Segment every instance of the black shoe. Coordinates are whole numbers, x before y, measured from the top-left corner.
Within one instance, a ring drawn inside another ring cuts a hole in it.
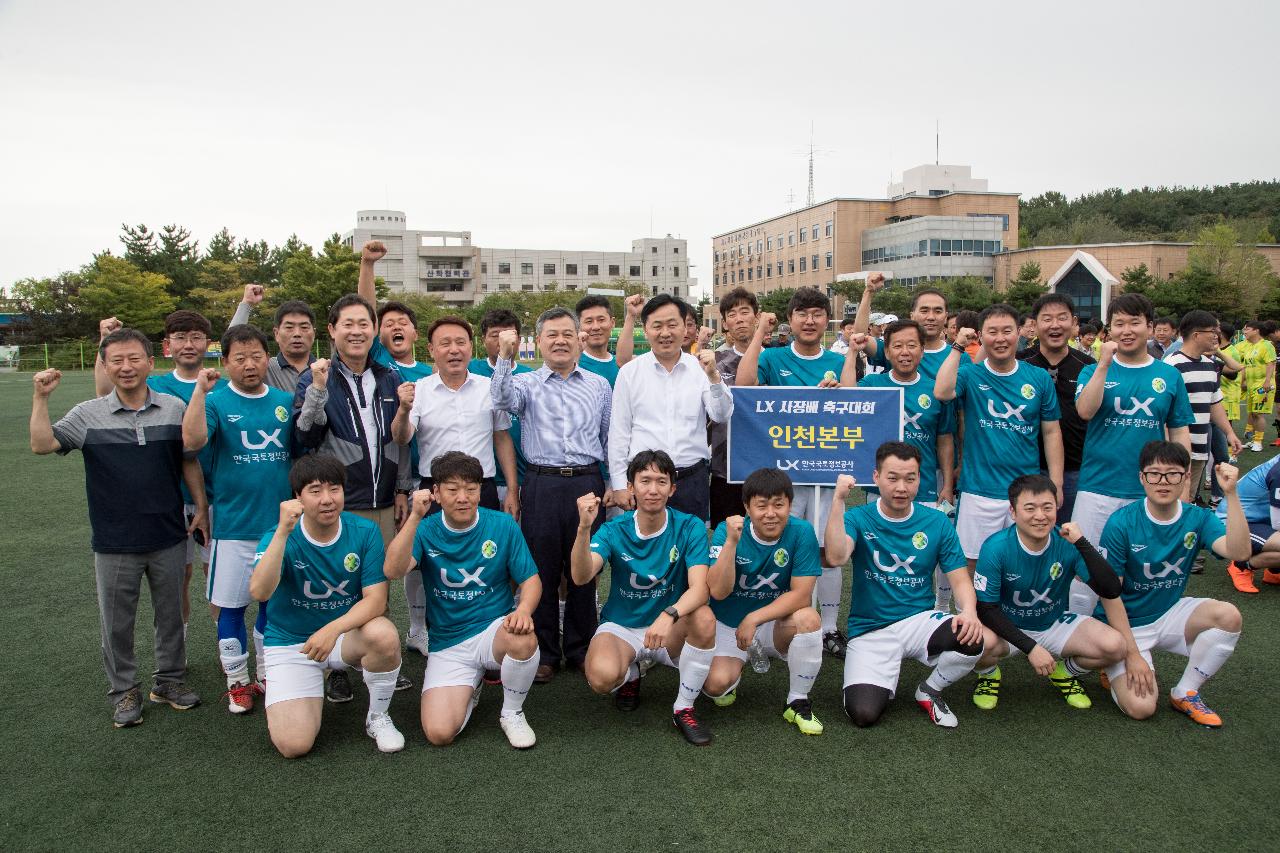
[[[154,703],[164,703],[177,710],[187,710],[200,705],[200,697],[183,682],[164,682],[155,684],[149,695],[150,701]]]
[[[142,723],[142,706],[140,690],[137,686],[127,691],[117,702],[113,710],[113,724],[115,728],[122,728],[135,726]]]
[[[700,724],[692,707],[679,710],[673,714],[673,723],[689,743],[698,746],[709,745],[713,739],[710,732]]]
[[[837,629],[823,635],[823,648],[826,653],[837,658],[842,659],[846,656],[847,640],[844,634]]]
[[[399,692],[413,688],[414,685],[412,681],[402,674],[399,674],[394,689],[395,692]]]
[[[353,692],[347,672],[343,670],[336,670],[331,672],[325,686],[325,697],[328,702],[336,704],[348,702],[353,699]]]
[[[615,706],[619,711],[628,712],[635,711],[640,702],[640,678],[636,678],[623,684],[615,693],[614,700]]]

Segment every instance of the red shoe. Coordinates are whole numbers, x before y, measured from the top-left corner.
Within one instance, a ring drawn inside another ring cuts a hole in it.
[[[1234,587],[1240,592],[1250,594],[1257,594],[1259,591],[1254,582],[1254,574],[1252,569],[1241,568],[1233,561],[1228,564],[1227,568]]]
[[[228,709],[232,714],[242,714],[250,712],[254,705],[254,686],[250,683],[241,682],[234,685],[224,694],[229,698]]]
[[[1189,692],[1183,698],[1170,697],[1170,704],[1174,709],[1183,713],[1200,725],[1212,728],[1219,728],[1223,725],[1221,717],[1206,705],[1198,692]]]
[[[1271,585],[1280,585],[1280,572],[1267,569],[1263,572],[1262,582]]]

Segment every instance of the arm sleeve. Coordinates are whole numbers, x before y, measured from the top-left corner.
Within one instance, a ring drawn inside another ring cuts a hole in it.
[[[1041,383],[1042,398],[1040,418],[1043,421],[1057,421],[1061,419],[1061,413],[1056,389],[1052,380],[1046,372],[1042,371],[1043,375]]]
[[[1119,597],[1122,587],[1119,577],[1105,557],[1083,536],[1074,545],[1084,563],[1085,571],[1082,578],[1101,598],[1112,599]]]
[[[1273,530],[1280,530],[1280,463],[1276,463],[1268,471],[1265,481],[1269,496],[1270,520]]]
[[[64,455],[75,449],[82,448],[87,431],[83,404],[77,404],[52,426],[53,435],[59,444],[58,454]]]
[[[1195,422],[1195,418],[1181,373],[1175,370],[1174,376],[1171,381],[1174,397],[1165,425],[1170,428],[1176,428],[1190,425]]]
[[[727,539],[727,528],[726,523],[722,521],[715,529],[712,535],[709,551],[709,556],[712,561],[718,558]]]
[[[238,305],[228,325],[230,326],[248,324],[251,312],[251,307],[248,303],[241,301]]]
[[[1000,637],[1016,647],[1025,654],[1029,654],[1036,644],[1034,640],[1014,625],[1001,608],[999,604],[985,601],[978,601],[977,612],[980,621]]]
[[[296,442],[302,449],[314,449],[320,446],[327,430],[327,415],[325,408],[328,398],[328,389],[316,387],[312,383],[312,374],[309,369],[300,376],[294,402],[295,422],[294,433]],[[331,381],[342,381],[338,376],[330,376]]]
[[[1213,545],[1226,536],[1226,527],[1224,521],[1216,516],[1212,511],[1204,510],[1200,526],[1200,541],[1203,547],[1220,557],[1225,556],[1213,550]]]
[[[490,390],[495,410],[519,414],[523,412],[528,401],[523,387],[520,382],[514,380],[512,372],[512,364],[499,356],[496,362],[494,372],[491,378]]]
[[[700,519],[690,518],[683,527],[680,547],[684,554],[686,567],[701,565],[710,566],[709,549],[704,528]]]
[[[758,357],[757,378],[757,385],[766,386],[776,384],[773,379],[773,372],[771,362],[769,355],[774,350],[762,348]]]
[[[713,385],[708,381],[702,393],[702,401],[708,417],[718,423],[727,423],[732,413],[733,405],[733,399],[728,387],[723,382]]]
[[[819,577],[822,573],[820,558],[820,552],[816,537],[811,531],[811,527],[804,531],[805,535],[801,536],[794,549],[791,572],[792,577]]]
[[[611,551],[610,533],[611,525],[605,522],[596,532],[592,537],[590,541],[590,552],[601,557],[605,563],[610,563]]]
[[[380,532],[377,527],[372,527],[366,535],[366,541],[362,549],[361,568],[361,584],[363,588],[386,582],[386,578],[384,573],[385,549]]]

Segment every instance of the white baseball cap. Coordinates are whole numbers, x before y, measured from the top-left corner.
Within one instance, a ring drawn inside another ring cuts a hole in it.
[[[899,318],[893,314],[884,314],[883,317],[882,323],[886,325],[898,322]]]
[[[879,312],[875,312],[870,315],[869,322],[870,325],[884,325],[887,321],[887,315]]]

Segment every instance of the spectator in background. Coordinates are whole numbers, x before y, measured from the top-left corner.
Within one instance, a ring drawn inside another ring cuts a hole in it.
[[[1148,341],[1147,349],[1153,358],[1162,359],[1178,349],[1174,345],[1177,335],[1176,331],[1178,324],[1176,318],[1165,316],[1157,319],[1154,325],[1152,339]]]

